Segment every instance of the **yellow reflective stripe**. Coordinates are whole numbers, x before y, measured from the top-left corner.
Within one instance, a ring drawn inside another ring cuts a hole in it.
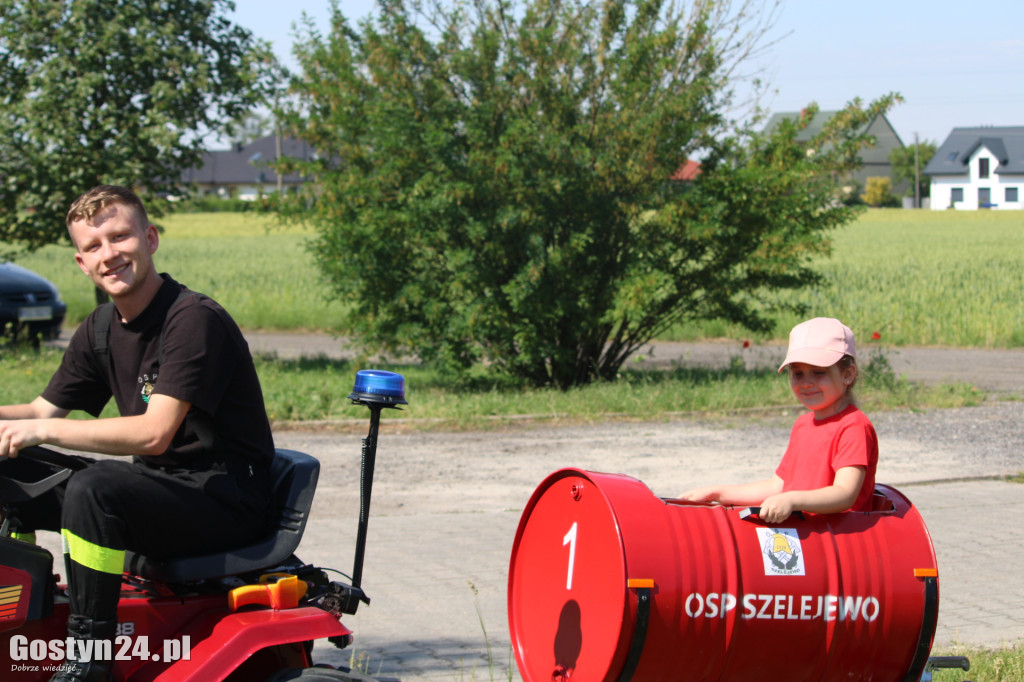
[[[81,538],[64,528],[62,534],[65,553],[69,554],[71,559],[82,566],[101,572],[120,575],[124,570],[125,550],[116,550],[102,547]]]
[[[10,536],[12,539],[19,540],[31,544],[36,544],[37,538],[34,532],[25,533],[17,532],[11,532]]]

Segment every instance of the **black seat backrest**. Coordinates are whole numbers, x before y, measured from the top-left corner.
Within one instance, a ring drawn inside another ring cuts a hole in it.
[[[165,560],[155,560],[130,552],[126,553],[125,572],[148,579],[168,583],[189,582],[257,571],[277,566],[289,558],[298,546],[310,512],[319,472],[319,461],[312,456],[295,451],[277,449],[271,466],[272,498],[278,510],[276,522],[270,534],[258,543],[216,554]]]

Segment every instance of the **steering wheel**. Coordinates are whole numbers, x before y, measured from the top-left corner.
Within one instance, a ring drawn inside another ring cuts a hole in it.
[[[65,454],[37,446],[22,449],[19,453],[19,458],[23,457],[46,464],[53,472],[38,480],[32,481],[21,480],[10,475],[3,466],[0,466],[0,500],[6,503],[20,503],[39,497],[68,479],[72,473],[87,467],[87,461],[79,457]],[[1,457],[0,464],[9,458]]]

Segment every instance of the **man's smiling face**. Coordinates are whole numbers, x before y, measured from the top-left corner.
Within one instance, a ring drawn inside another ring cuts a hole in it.
[[[77,220],[69,225],[69,232],[77,248],[75,259],[82,271],[92,279],[96,286],[116,301],[128,297],[142,289],[154,274],[153,256],[160,241],[155,226],[146,224],[133,208],[116,202],[105,207],[90,219]]]

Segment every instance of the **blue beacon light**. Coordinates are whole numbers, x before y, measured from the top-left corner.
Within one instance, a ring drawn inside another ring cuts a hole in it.
[[[400,374],[383,370],[368,369],[358,371],[352,393],[348,396],[354,403],[387,407],[394,407],[398,405],[407,404],[404,391],[404,377]]]
[[[352,586],[358,590],[362,600],[369,604],[369,599],[360,591],[368,526],[380,415],[384,408],[400,409],[399,405],[408,404],[405,398],[403,375],[383,370],[367,369],[357,371],[353,390],[348,397],[354,404],[363,405],[370,409],[370,427],[367,437],[363,439],[360,485],[360,515],[356,543],[356,550],[352,575]]]

